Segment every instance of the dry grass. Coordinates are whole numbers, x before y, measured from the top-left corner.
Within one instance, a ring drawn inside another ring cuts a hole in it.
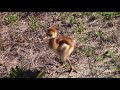
[[[0,20],[1,18],[0,25],[0,77],[4,78],[5,77],[9,77],[10,72],[11,68],[16,68],[14,67],[18,66],[24,70],[28,74],[33,74],[37,72],[42,72],[43,68],[46,68],[45,75],[44,77],[46,77],[59,66],[61,66],[60,60],[56,57],[54,53],[48,49],[47,43],[49,43],[44,39],[45,37],[45,32],[48,27],[55,23],[57,24],[57,28],[60,34],[65,35],[67,35],[76,39],[77,43],[76,42],[76,47],[70,58],[72,62],[72,63],[78,71],[78,73],[73,73],[75,72],[70,73],[66,72],[62,72],[66,70],[65,68],[61,68],[58,72],[53,73],[52,78],[66,78],[64,77],[71,78],[87,78],[91,77],[98,78],[120,78],[120,18],[120,14],[117,12],[108,12],[110,13],[104,12],[99,13],[93,12],[58,12],[47,12],[47,19],[46,16],[46,12],[40,12],[42,13],[36,12],[3,12],[1,13],[0,14]],[[30,76],[33,77],[34,75]]]

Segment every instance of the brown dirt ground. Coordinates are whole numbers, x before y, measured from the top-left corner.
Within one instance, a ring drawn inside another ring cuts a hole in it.
[[[69,36],[75,38],[77,42],[76,45],[75,49],[70,58],[72,62],[72,63],[78,72],[79,73],[71,72],[70,74],[67,72],[62,73],[67,69],[63,68],[56,72],[52,74],[50,78],[88,78],[92,77],[97,78],[102,78],[115,77],[119,78],[120,76],[120,72],[119,72],[114,69],[120,67],[119,65],[120,61],[114,64],[114,65],[110,63],[111,61],[111,57],[106,57],[104,60],[98,61],[95,59],[98,55],[102,55],[103,54],[108,50],[112,49],[117,51],[116,55],[118,56],[119,60],[120,60],[120,17],[109,19],[111,20],[105,20],[104,18],[100,17],[96,18],[93,20],[91,19],[92,15],[86,15],[82,16],[80,12],[62,13],[64,12],[48,12],[47,15],[47,20],[46,17],[46,12],[36,13],[32,12],[30,13],[26,12],[22,13],[23,12],[19,13],[19,17],[20,17],[17,23],[11,24],[6,24],[4,19],[8,12],[4,12],[0,13],[0,77],[5,77],[12,67],[18,66],[22,68],[24,68],[24,70],[29,70],[33,71],[33,72],[37,70],[41,73],[42,68],[46,67],[46,73],[45,77],[46,77],[58,67],[61,66],[60,60],[59,59],[52,51],[48,49],[48,42],[45,38],[45,32],[47,28],[55,23],[58,23],[57,28],[60,34]],[[30,26],[28,22],[28,16],[33,16],[40,24],[40,25],[39,29],[35,30],[30,30]],[[108,40],[104,40],[95,36],[95,32],[100,30],[103,32],[107,33],[107,35],[112,37]],[[89,47],[93,49],[94,50],[94,54],[92,56],[88,57],[84,54],[85,48],[86,48]],[[78,25],[82,25],[85,26],[86,30],[81,33],[77,32],[75,28],[76,22]],[[65,15],[68,17],[75,15],[76,19],[77,17],[77,22],[73,21],[72,23],[66,22],[68,21],[64,19]]]

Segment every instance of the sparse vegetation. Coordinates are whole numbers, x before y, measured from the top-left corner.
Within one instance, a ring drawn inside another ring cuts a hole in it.
[[[105,19],[109,19],[120,16],[120,12],[98,12],[99,15],[102,15]]]
[[[89,47],[87,48],[85,48],[85,54],[88,58],[89,57],[94,55],[94,49]]]
[[[5,21],[9,24],[11,24],[17,21],[18,20],[18,16],[17,13],[10,13],[5,16]]]
[[[36,18],[31,17],[27,17],[29,18],[29,22],[30,30],[35,30],[39,29],[40,25],[40,23],[36,20],[34,19]]]
[[[72,72],[71,76],[67,75],[70,74],[66,71],[67,67],[61,68],[59,71],[52,74],[51,77],[55,78],[55,77],[59,78],[64,77],[72,78],[73,77],[77,78],[80,77],[88,78],[89,77],[96,77],[98,78],[105,77],[120,78],[120,51],[119,36],[120,38],[119,30],[119,26],[120,12],[52,12],[45,13],[31,12],[5,12],[7,13],[1,12],[0,15],[1,22],[0,29],[0,59],[4,62],[0,64],[0,77],[7,78],[48,78],[49,74],[57,69],[61,64],[58,59],[48,48],[48,43],[46,39],[44,39],[46,36],[46,32],[47,28],[45,27],[49,27],[54,24],[58,24],[57,28],[59,32],[63,35],[67,35],[75,38],[76,42],[75,50],[72,54],[70,59],[74,67],[78,68],[79,75],[77,72],[77,74],[73,72]],[[47,13],[47,21],[46,18],[46,13]]]
[[[25,76],[23,70],[21,69],[17,66],[15,68],[11,68],[10,73],[10,78],[25,78]]]
[[[26,71],[21,68],[17,66],[15,68],[11,68],[9,76],[11,78],[32,78],[30,76],[26,74]],[[37,73],[39,74],[35,77],[34,75],[34,78],[43,78],[45,75],[45,70],[41,71],[43,72]]]
[[[102,55],[100,55],[96,57],[97,62],[98,61],[102,61],[104,58],[104,56]]]
[[[103,37],[104,36],[104,32],[100,31],[95,32],[96,36],[99,37]]]
[[[86,29],[84,25],[76,25],[75,28],[76,32],[81,33],[85,31]]]
[[[43,69],[43,71],[38,74],[36,78],[44,78],[45,76],[45,69]]]
[[[114,57],[115,52],[116,51],[111,49],[107,51],[106,55],[109,57]]]

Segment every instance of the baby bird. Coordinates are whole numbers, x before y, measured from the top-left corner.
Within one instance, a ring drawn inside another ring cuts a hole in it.
[[[63,36],[58,37],[58,33],[56,28],[57,27],[54,26],[50,27],[47,31],[47,35],[50,39],[49,40],[49,44],[48,45],[50,49],[54,51],[57,56],[59,56],[59,57],[63,62],[67,62],[68,63],[70,67],[70,72],[72,70],[77,71],[72,67],[71,62],[69,59],[70,56],[74,49],[75,45],[75,40],[69,37]]]

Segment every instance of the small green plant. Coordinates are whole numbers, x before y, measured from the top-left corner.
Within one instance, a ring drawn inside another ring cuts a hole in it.
[[[17,21],[18,17],[17,13],[11,13],[7,15],[6,14],[5,21],[9,24],[13,23]]]
[[[97,14],[101,15],[106,19],[110,19],[115,17],[120,16],[120,12],[98,12]]]
[[[76,32],[77,32],[81,33],[85,31],[87,29],[82,25],[77,25],[75,26]]]
[[[66,20],[66,22],[71,23],[73,23],[75,21],[75,17],[73,16],[69,16]]]
[[[80,13],[82,17],[85,16],[91,16],[92,14],[92,12],[82,12]]]
[[[17,65],[15,68],[11,68],[10,73],[10,78],[25,78],[25,76],[22,69],[20,69]]]
[[[39,22],[32,17],[27,17],[29,18],[29,22],[30,28],[31,30],[35,30],[39,29],[40,25]]]
[[[104,41],[108,41],[109,39],[109,38],[108,34],[103,32],[99,30],[100,31],[95,32],[95,36],[100,38],[100,39]]]
[[[81,33],[85,31],[87,29],[82,26],[81,26],[77,28],[77,30],[80,34]]]
[[[111,49],[106,52],[106,56],[110,57],[114,57],[116,52],[114,51],[116,50]]]
[[[97,62],[98,61],[102,61],[104,58],[104,56],[102,55],[100,55],[96,57]]]
[[[85,48],[85,54],[88,58],[89,57],[94,55],[94,49],[89,47],[87,48]]]
[[[61,16],[61,20],[68,23],[75,23],[79,22],[78,17],[77,19],[74,15],[74,13],[70,13],[66,12],[68,13],[62,13]]]
[[[41,78],[45,77],[45,70],[46,72],[45,67],[42,71],[42,72],[39,73],[36,78]]]
[[[112,65],[113,63],[117,64],[120,63],[120,57],[118,56],[113,56],[111,60]]]
[[[24,71],[21,67],[20,69],[17,65],[15,68],[11,68],[9,76],[11,78],[29,78],[32,77],[28,75],[27,76],[26,71]],[[36,76],[35,74],[35,78],[41,78],[45,77],[45,70],[45,69],[41,71],[43,72],[41,72]]]
[[[113,56],[110,62],[110,64],[114,67],[112,68],[116,71],[113,72],[118,73],[120,73],[120,57],[118,56],[114,56],[114,58]]]
[[[100,31],[95,32],[95,35],[98,37],[102,37],[106,34],[105,33],[99,30]]]

